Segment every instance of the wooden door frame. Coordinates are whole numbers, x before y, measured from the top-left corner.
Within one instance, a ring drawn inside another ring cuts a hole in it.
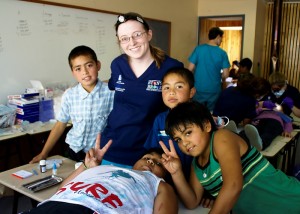
[[[200,43],[201,27],[201,21],[204,20],[216,20],[221,21],[219,20],[226,21],[239,20],[241,21],[242,29],[242,37],[240,53],[240,57],[242,60],[243,56],[243,49],[244,35],[244,31],[245,15],[243,14],[239,14],[237,15],[226,15],[219,16],[221,15],[211,16],[199,16],[198,19],[198,29],[197,42],[198,46]],[[209,32],[205,32],[207,38],[208,33]]]

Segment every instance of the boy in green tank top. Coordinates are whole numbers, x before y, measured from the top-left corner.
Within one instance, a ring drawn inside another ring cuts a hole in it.
[[[189,183],[185,178],[183,174],[180,161],[174,147],[172,140],[169,141],[170,149],[168,149],[163,142],[159,142],[165,153],[163,156],[163,163],[167,170],[170,172],[180,198],[185,206],[190,209],[196,208],[203,197],[204,189],[216,198],[216,199],[209,213],[222,213],[227,214],[231,211],[239,214],[274,213],[278,214],[287,213],[300,214],[300,182],[295,178],[289,177],[281,171],[274,168],[256,149],[235,133],[225,129],[217,129],[213,119],[208,109],[203,105],[197,102],[180,103],[170,111],[166,119],[166,131],[177,144],[182,152],[193,157],[192,168]]]

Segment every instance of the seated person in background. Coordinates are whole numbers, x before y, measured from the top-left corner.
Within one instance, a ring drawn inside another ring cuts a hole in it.
[[[244,58],[239,62],[239,66],[238,69],[235,74],[232,78],[232,79],[226,81],[228,82],[227,87],[233,86],[237,86],[237,83],[240,78],[244,75],[249,75],[252,67],[252,61],[248,58]]]
[[[113,106],[114,92],[109,90],[107,84],[102,82],[98,78],[98,73],[101,67],[100,61],[98,61],[96,54],[92,49],[86,46],[78,46],[71,51],[68,58],[71,70],[74,77],[78,83],[77,85],[67,90],[62,96],[61,109],[57,117],[56,116],[57,121],[51,131],[42,151],[29,162],[34,163],[47,158],[49,153],[63,134],[68,122],[71,120],[73,126],[67,135],[65,142],[69,145],[68,156],[69,158],[78,162],[83,160],[87,151],[94,146],[97,134],[103,130],[106,124],[107,118]]]
[[[51,213],[49,214],[66,213],[78,214],[89,213],[91,214],[96,213],[123,213],[164,214],[178,214],[178,204],[177,197],[172,187],[163,180],[167,173],[161,161],[162,150],[150,150],[140,159],[134,164],[133,169],[127,169],[109,165],[100,165],[103,157],[112,142],[109,142],[100,150],[100,136],[98,135],[95,147],[87,153],[83,164],[66,179],[57,193],[47,200],[38,205],[38,207],[24,213]]]
[[[231,87],[224,89],[218,99],[212,115],[222,115],[226,116],[231,120],[238,124],[242,123],[242,127],[243,126],[251,122],[251,121],[256,115],[256,107],[257,99],[259,99],[270,91],[270,85],[267,80],[259,77],[255,77],[250,73],[239,76],[239,80],[236,87]]]
[[[294,113],[295,116],[300,117],[300,94],[298,89],[288,84],[286,78],[284,74],[279,72],[273,72],[269,77],[269,83],[270,81],[272,91],[266,96],[265,95],[264,100],[268,100],[272,102],[273,104],[269,103],[269,108],[273,108],[278,104],[282,106],[283,112],[287,115],[291,115],[289,114]]]
[[[251,124],[247,124],[244,128],[244,131],[250,142],[254,146],[260,151],[268,147],[277,136],[281,135],[285,137],[291,137],[291,133],[293,130],[292,118],[282,112],[282,108],[280,105],[276,105],[270,101],[263,101],[258,104],[257,112],[257,116],[252,120]]]
[[[232,63],[232,66],[229,72],[229,77],[231,77],[233,79],[237,79],[237,74],[239,67],[239,62],[236,60],[235,59]]]
[[[239,68],[237,74],[237,79],[238,79],[240,75],[247,74],[249,74],[251,70],[252,66],[252,61],[248,58],[243,58],[239,63]]]
[[[182,167],[174,146],[172,140],[169,141],[170,147],[170,151],[161,140],[160,143],[165,153],[163,156],[163,164],[170,173],[172,177],[178,193],[184,205],[189,209],[193,209],[199,206],[199,203],[203,196],[204,190],[209,191],[216,199],[209,213],[227,214],[231,212],[239,214],[255,214],[270,213],[274,214],[291,213],[296,214],[300,213],[300,183],[295,177],[289,177],[281,171],[276,169],[253,147],[248,144],[239,136],[225,129],[217,129],[213,119],[208,109],[202,104],[195,102],[188,102],[179,104],[170,111],[166,120],[166,131],[172,138],[179,147],[182,152],[193,157],[191,176],[188,182],[183,175]]]

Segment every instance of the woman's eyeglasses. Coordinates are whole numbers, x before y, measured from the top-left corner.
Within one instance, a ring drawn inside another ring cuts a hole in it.
[[[131,38],[134,40],[134,41],[139,39],[143,37],[143,35],[147,32],[143,31],[145,32],[135,32],[130,36],[123,36],[120,38],[119,39],[120,43],[124,44],[129,42]]]

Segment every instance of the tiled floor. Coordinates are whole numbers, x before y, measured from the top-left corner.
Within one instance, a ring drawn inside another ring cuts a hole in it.
[[[13,198],[13,196],[5,196],[0,198],[0,213],[3,214],[12,214]],[[22,197],[19,197],[18,206],[18,213],[24,211],[28,210],[32,208],[31,201],[28,197],[24,196],[20,196]]]

